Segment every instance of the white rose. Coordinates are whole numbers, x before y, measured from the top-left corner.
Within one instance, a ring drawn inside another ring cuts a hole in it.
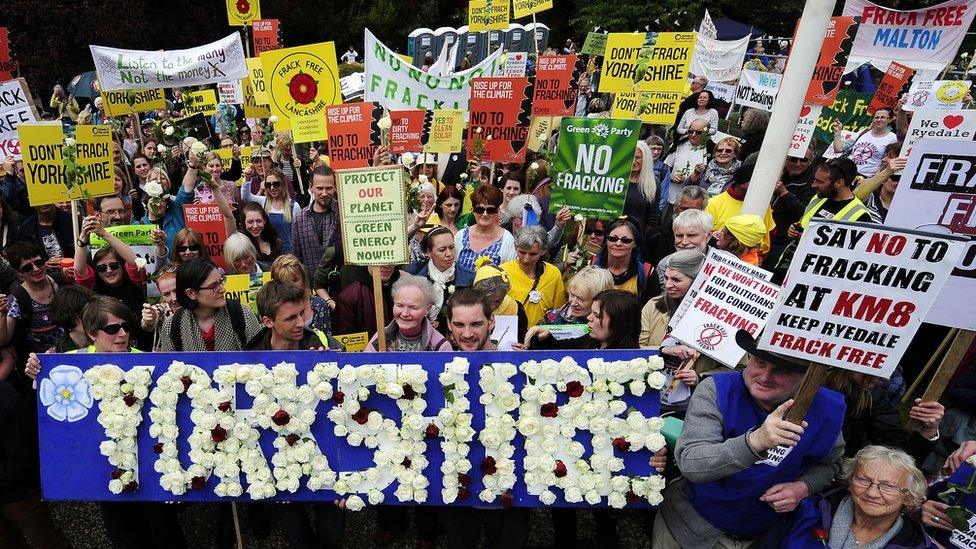
[[[549,490],[545,490],[539,497],[539,502],[547,506],[551,505],[555,502],[556,498],[555,494]]]
[[[626,409],[626,403],[622,401],[618,400],[610,401],[609,407],[611,412],[616,416],[622,414]]]
[[[520,419],[518,429],[521,434],[526,437],[532,436],[539,432],[541,424],[537,418],[531,417],[524,417]]]
[[[624,495],[615,492],[610,494],[608,500],[610,507],[617,509],[621,509],[625,507],[626,503],[626,499]]]
[[[666,440],[663,435],[659,433],[655,433],[648,436],[645,444],[650,451],[655,452],[659,450],[665,446]]]
[[[385,496],[381,491],[377,490],[370,490],[368,494],[368,500],[371,505],[378,505],[384,501]]]
[[[413,154],[409,152],[405,152],[405,153],[401,155],[400,160],[403,165],[407,167],[411,167],[415,160],[415,158]]]
[[[163,132],[166,136],[172,136],[175,132],[175,128],[172,126],[166,126]]]
[[[536,162],[532,162],[530,165],[530,169],[534,170],[538,170],[539,168],[539,164]],[[540,141],[542,138],[542,136],[540,136]]]
[[[377,126],[382,130],[388,130],[392,126],[392,122],[389,116],[384,116],[377,122]]]
[[[203,142],[197,141],[190,146],[190,152],[198,156],[205,154],[208,150],[206,145]]]
[[[666,380],[664,374],[659,371],[654,371],[648,375],[647,379],[647,383],[652,389],[659,390],[663,387]]]
[[[159,182],[155,180],[151,180],[145,184],[144,189],[149,196],[153,198],[160,198],[164,193],[162,186]]]
[[[365,505],[362,499],[357,495],[350,495],[346,500],[346,509],[353,511],[359,511],[363,509]]]
[[[648,493],[647,498],[646,498],[651,505],[659,505],[663,501],[663,497],[660,491],[652,491]]]
[[[142,257],[137,256],[134,262],[135,266],[136,264],[137,269],[141,270],[145,268],[147,264],[147,261]]]
[[[595,505],[601,503],[601,497],[598,492],[594,491],[590,491],[585,494],[585,500],[591,505]]]
[[[157,152],[162,154],[166,152],[168,150],[167,147],[161,144],[157,146]]]
[[[646,388],[646,384],[642,380],[638,379],[631,382],[628,387],[631,394],[635,396],[642,396],[645,392]]]
[[[279,120],[277,116],[275,115],[271,115],[268,119],[269,124],[273,125],[277,124]]]
[[[64,140],[64,145],[70,147],[74,146],[76,143],[75,139],[70,137],[66,137]]]
[[[660,432],[664,425],[664,420],[660,417],[652,417],[647,419],[647,425],[650,430],[656,432]]]

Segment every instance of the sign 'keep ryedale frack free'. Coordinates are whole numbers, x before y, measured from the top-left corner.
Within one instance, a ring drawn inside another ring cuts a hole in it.
[[[368,503],[491,506],[580,505],[622,507],[660,504],[664,481],[649,465],[649,456],[664,446],[656,392],[664,384],[661,359],[639,350],[612,351],[438,353],[370,353],[300,352],[42,355],[43,373],[38,380],[38,407],[43,496],[51,500],[155,501],[218,501],[222,500],[329,501],[343,498],[354,511]]]

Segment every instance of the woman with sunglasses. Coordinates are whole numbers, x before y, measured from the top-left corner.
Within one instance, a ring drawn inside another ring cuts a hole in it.
[[[602,248],[596,257],[594,265],[608,269],[614,279],[614,288],[632,293],[644,302],[651,295],[655,294],[658,290],[657,277],[648,276],[652,269],[651,265],[642,260],[639,250],[640,243],[639,234],[636,223],[628,217],[622,217],[613,221],[607,228],[607,234]]]
[[[688,178],[688,183],[697,185],[705,190],[708,197],[717,195],[724,191],[732,179],[733,173],[742,163],[737,157],[740,147],[738,139],[731,137],[726,137],[717,142],[714,149],[714,156],[706,165],[704,172],[692,171]]]
[[[268,270],[273,262],[282,254],[282,242],[278,235],[274,225],[270,221],[267,211],[255,202],[246,202],[242,208],[242,218],[243,228],[242,233],[250,240],[257,252],[257,262],[262,270]]]
[[[166,262],[163,264],[157,263],[157,270],[162,269],[167,264],[177,266],[187,260],[197,258],[210,258],[209,248],[204,244],[202,235],[191,229],[183,229],[175,236],[173,246],[166,258]]]
[[[263,184],[263,195],[253,195],[247,185],[242,187],[242,199],[246,202],[255,202],[261,205],[268,214],[269,220],[276,230],[278,235],[282,242],[282,253],[292,253],[292,222],[299,212],[300,208],[299,204],[290,197],[285,187],[286,179],[282,171],[273,167],[265,176]]]
[[[0,348],[12,344],[16,350],[19,357],[26,357],[30,352],[44,353],[54,345],[60,335],[60,330],[51,317],[51,307],[57,284],[47,273],[46,266],[47,256],[45,250],[34,243],[21,241],[10,244],[5,251],[7,259],[15,272],[20,284],[13,287],[9,296],[0,295],[0,312],[6,316],[6,322],[0,322]]]
[[[482,184],[471,195],[475,224],[460,230],[455,236],[455,245],[458,255],[457,263],[456,286],[461,287],[471,286],[475,272],[475,261],[482,256],[489,257],[494,266],[512,260],[516,257],[513,235],[500,226],[500,207],[503,201],[502,192],[494,186]]]

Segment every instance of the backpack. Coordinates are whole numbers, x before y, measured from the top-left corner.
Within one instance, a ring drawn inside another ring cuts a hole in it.
[[[243,307],[239,301],[228,299],[226,307],[229,314],[233,330],[238,337],[242,350],[246,348],[247,340],[246,330],[243,309]],[[174,351],[184,351],[183,345],[181,325],[182,319],[186,313],[186,309],[180,308],[174,315],[171,323],[170,336],[170,340]]]

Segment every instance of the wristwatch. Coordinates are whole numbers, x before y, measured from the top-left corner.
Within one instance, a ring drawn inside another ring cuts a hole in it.
[[[80,238],[78,238],[76,242],[76,244],[80,247],[88,247],[91,243],[84,241]]]

